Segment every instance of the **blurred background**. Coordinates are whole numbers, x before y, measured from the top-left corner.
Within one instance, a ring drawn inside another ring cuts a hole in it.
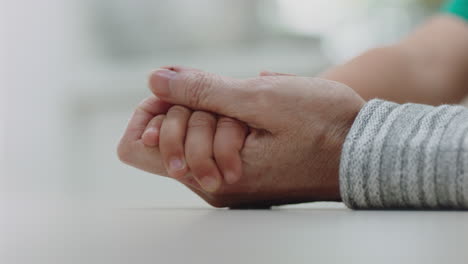
[[[258,0],[62,0],[1,0],[0,12],[0,168],[2,195],[27,202],[72,200],[117,207],[206,207],[205,203],[183,186],[169,179],[146,173],[121,164],[116,157],[116,146],[134,107],[149,94],[145,80],[151,69],[168,64],[181,64],[235,77],[252,77],[262,70],[285,72],[311,76],[332,65],[341,63],[371,47],[396,41],[439,8],[440,0]]]

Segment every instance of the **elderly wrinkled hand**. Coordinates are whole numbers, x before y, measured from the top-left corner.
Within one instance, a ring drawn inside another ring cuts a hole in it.
[[[338,168],[342,144],[347,133],[364,102],[351,88],[339,83],[316,78],[275,75],[241,80],[224,77],[200,71],[178,67],[157,70],[150,76],[150,88],[157,97],[151,97],[139,106],[129,124],[128,128],[119,145],[118,151],[120,159],[129,165],[157,174],[168,175],[181,181],[212,205],[216,207],[254,205],[268,205],[323,200],[339,200]],[[224,160],[217,153],[217,149],[225,151]],[[219,136],[217,127],[226,127]],[[171,170],[171,164],[180,169]],[[233,172],[235,176],[226,176]],[[221,181],[223,174],[225,181]]]

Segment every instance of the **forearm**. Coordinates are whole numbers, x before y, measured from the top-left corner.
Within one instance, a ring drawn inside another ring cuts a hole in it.
[[[372,49],[344,64],[332,68],[321,74],[323,78],[344,83],[351,87],[365,99],[380,98],[401,103],[412,102],[436,105],[444,103],[459,103],[468,92],[468,24],[460,19],[446,15],[440,15],[427,22],[406,38],[394,45]]]
[[[401,105],[380,100],[372,100],[365,105],[356,119],[345,141],[342,153],[340,167],[340,184],[342,200],[351,208],[445,208],[468,209],[468,139],[468,109],[460,106],[450,106],[446,105],[437,107],[415,104],[407,104]]]

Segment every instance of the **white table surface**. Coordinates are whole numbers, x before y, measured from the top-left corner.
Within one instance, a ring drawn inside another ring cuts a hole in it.
[[[351,211],[341,205],[335,206],[324,205],[307,208],[275,208],[271,210],[238,210],[165,208],[87,209],[70,206],[61,208],[19,207],[10,208],[2,213],[2,249],[0,263],[62,263],[240,263],[468,263],[468,212],[434,211]]]

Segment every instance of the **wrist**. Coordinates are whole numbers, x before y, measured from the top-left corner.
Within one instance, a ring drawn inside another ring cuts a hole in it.
[[[325,132],[324,136],[326,144],[323,148],[327,154],[323,162],[324,166],[323,169],[324,181],[321,188],[323,189],[323,194],[327,201],[341,201],[339,173],[342,150],[348,134],[358,114],[366,102],[356,94],[356,99],[353,103],[348,105],[348,110],[343,112],[345,114],[337,115],[339,120],[334,120],[331,124],[331,128]]]

